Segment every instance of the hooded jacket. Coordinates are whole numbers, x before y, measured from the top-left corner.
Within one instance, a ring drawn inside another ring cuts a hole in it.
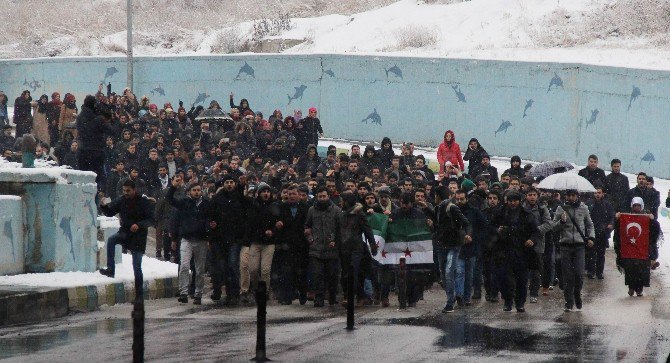
[[[482,161],[483,156],[488,154],[484,148],[482,148],[477,138],[471,138],[468,144],[468,147],[462,160],[469,161],[468,166],[468,174],[473,175],[473,168],[480,166]],[[477,146],[474,150],[469,148],[469,144],[473,142],[477,142]]]
[[[381,143],[381,147],[378,151],[379,160],[381,164],[382,171],[391,167],[393,157],[395,154],[393,150],[391,141],[389,137],[384,137]],[[388,149],[384,149],[384,145],[389,145]]]
[[[511,176],[517,176],[518,178],[522,178],[526,176],[524,170],[521,165],[521,159],[519,156],[515,155],[510,159],[510,163],[511,167],[503,172]],[[519,162],[519,167],[516,168],[511,165],[515,162]]]
[[[340,212],[340,237],[341,241],[340,248],[341,253],[345,255],[350,255],[356,252],[363,253],[363,240],[362,236],[364,236],[370,246],[375,246],[375,239],[372,230],[367,221],[367,217],[365,214],[363,205],[359,203],[355,203],[354,205]]]
[[[304,175],[306,172],[310,177],[312,173],[316,173],[321,162],[321,157],[318,155],[316,146],[314,144],[310,144],[307,148],[305,154],[300,157],[297,164],[297,170],[300,175]],[[309,156],[309,150],[314,150],[315,152],[314,156],[312,157]]]
[[[82,111],[77,117],[77,122],[76,122],[79,140],[80,140],[79,150],[82,152],[89,151],[96,151],[103,152],[106,145],[106,135],[113,135],[114,133],[112,128],[109,123],[102,116],[98,116],[94,109],[95,105],[88,102],[82,106]],[[90,101],[89,97],[87,97],[87,101]]]
[[[376,150],[373,145],[367,145],[363,154],[363,156],[359,159],[368,173],[370,173],[374,167],[379,167],[381,163]],[[372,157],[368,157],[368,152],[370,151],[374,152]]]
[[[445,140],[447,134],[451,134],[451,142],[448,143],[444,140],[440,145],[437,151],[437,158],[440,165],[440,173],[443,173],[445,170],[444,164],[449,161],[454,165],[458,165],[458,166],[462,172],[464,169],[464,163],[459,144],[455,140],[455,133],[451,130],[447,130],[444,135]]]
[[[305,224],[305,228],[309,228],[313,231],[309,239],[308,237],[309,249],[309,256],[321,259],[338,259],[338,255],[340,228],[340,208],[329,201],[328,206],[324,209],[315,205],[309,208]],[[330,242],[335,242],[335,246],[330,246]]]
[[[249,221],[253,221],[254,227],[249,230],[249,239],[251,243],[255,243],[263,245],[270,245],[274,244],[278,231],[275,224],[278,220],[279,212],[279,207],[271,198],[267,201],[264,201],[258,196],[253,203],[249,210]],[[268,230],[272,231],[273,235],[269,237],[264,233]],[[256,192],[260,192],[264,187],[259,187]]]
[[[537,253],[544,253],[545,249],[545,234],[550,231],[554,229],[558,223],[551,218],[551,214],[546,204],[538,202],[534,205],[530,205],[527,201],[523,203],[523,207],[534,215],[535,219],[537,222],[540,235],[537,241],[535,241],[534,248]]]

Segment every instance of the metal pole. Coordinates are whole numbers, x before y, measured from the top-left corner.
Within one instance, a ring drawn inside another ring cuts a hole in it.
[[[134,304],[134,308],[132,313],[133,325],[133,342],[132,346],[133,354],[133,363],[144,363],[144,323],[145,315],[144,304],[141,299],[136,299]]]
[[[133,28],[132,17],[133,7],[132,0],[127,0],[127,87],[133,90],[133,53],[132,26]]]
[[[346,330],[354,330],[354,268],[351,262],[348,267],[347,282],[347,323]]]
[[[266,337],[267,293],[267,287],[266,282],[260,280],[256,291],[257,315],[257,331],[256,356],[250,360],[253,361],[261,362],[266,361],[272,361],[267,358],[266,349]]]
[[[399,309],[407,309],[407,291],[406,293],[407,287],[406,260],[404,257],[399,259],[398,283],[398,289]]]

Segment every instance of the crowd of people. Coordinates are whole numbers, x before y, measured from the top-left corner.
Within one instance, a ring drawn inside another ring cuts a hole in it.
[[[587,167],[578,172],[596,187],[593,195],[580,195],[578,190],[555,191],[536,188],[542,177],[533,178],[519,156],[512,156],[509,169],[498,172],[480,141],[472,137],[463,153],[452,130],[447,131],[437,151],[438,168],[431,169],[425,155],[415,155],[413,143],[402,143],[397,155],[389,138],[382,139],[379,147],[354,145],[345,153],[330,144],[323,158],[318,152],[318,142],[323,132],[316,107],[309,108],[306,118],[298,108],[286,118],[278,108],[267,118],[243,98],[237,105],[231,92],[225,118],[203,118],[204,106],[185,108],[183,103],[156,105],[145,96],[139,99],[128,89],[117,95],[101,85],[98,92],[85,98],[80,110],[73,95],[67,92],[62,102],[58,91],[34,101],[26,90],[14,101],[14,131],[7,117],[7,96],[0,92],[0,121],[4,127],[0,142],[3,156],[12,161],[22,154],[17,138],[32,132],[38,142],[35,158],[53,160],[76,169],[96,171],[101,214],[120,216],[121,230],[108,241],[108,267],[99,272],[114,277],[114,246],[120,244],[132,253],[138,290],[142,288],[141,261],[150,225],[155,227],[156,257],[180,264],[178,302],[202,304],[206,273],[211,277],[211,300],[225,299],[226,306],[254,303],[252,293],[260,280],[266,282],[279,304],[313,301],[315,307],[339,304],[352,265],[356,304],[360,307],[373,304],[388,308],[391,290],[404,294],[411,308],[421,301],[424,290],[438,282],[448,297],[443,311],[447,313],[471,305],[473,300],[502,301],[504,311],[525,312],[526,302],[535,303],[558,286],[563,290],[565,311],[582,308],[581,290],[584,278],[604,280],[605,251],[614,230],[616,254],[620,254],[616,230],[620,212],[649,215],[651,232],[648,260],[642,264],[617,256],[616,264],[625,270],[629,295],[641,296],[657,263],[659,192],[654,189],[654,179],[641,172],[633,189],[621,171],[621,160],[613,159],[608,176],[599,166],[598,156],[590,155]],[[390,224],[407,218],[423,222],[433,233],[434,263],[427,268],[408,265],[407,291],[396,290],[398,265],[381,265],[372,257],[380,253],[367,218],[374,213],[386,214]],[[212,100],[207,109],[222,109],[219,103]]]

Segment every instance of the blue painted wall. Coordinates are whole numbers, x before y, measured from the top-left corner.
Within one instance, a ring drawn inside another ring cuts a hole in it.
[[[295,108],[318,107],[326,136],[379,141],[387,135],[395,142],[412,141],[419,144],[438,146],[446,129],[453,129],[463,147],[471,137],[477,137],[490,154],[511,156],[515,153],[532,160],[564,159],[583,164],[591,152],[599,155],[605,167],[613,157],[622,158],[624,171],[646,171],[657,176],[670,177],[670,151],[666,146],[666,115],[670,114],[670,72],[664,72],[570,64],[532,63],[468,60],[327,55],[300,56],[280,55],[255,55],[251,56],[183,57],[160,58],[150,57],[136,59],[134,92],[139,95],[146,94],[158,105],[170,100],[175,107],[178,99],[192,105],[200,95],[208,95],[201,104],[207,106],[213,98],[226,107],[229,92],[235,92],[237,102],[242,97],[249,98],[253,109],[263,111],[267,117],[277,107],[287,115]],[[14,97],[24,89],[31,89],[34,94],[73,91],[80,102],[85,94],[95,92],[100,81],[110,81],[117,92],[125,85],[126,66],[123,58],[63,58],[0,61],[0,87]]]
[[[1,195],[0,200],[0,229],[0,267],[0,276],[6,275],[19,274],[24,272],[24,240],[23,236],[24,222],[25,221],[23,203],[20,197]]]

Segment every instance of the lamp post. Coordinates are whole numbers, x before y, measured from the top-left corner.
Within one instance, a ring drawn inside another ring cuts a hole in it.
[[[133,56],[132,33],[132,0],[127,0],[127,87],[133,90]]]

